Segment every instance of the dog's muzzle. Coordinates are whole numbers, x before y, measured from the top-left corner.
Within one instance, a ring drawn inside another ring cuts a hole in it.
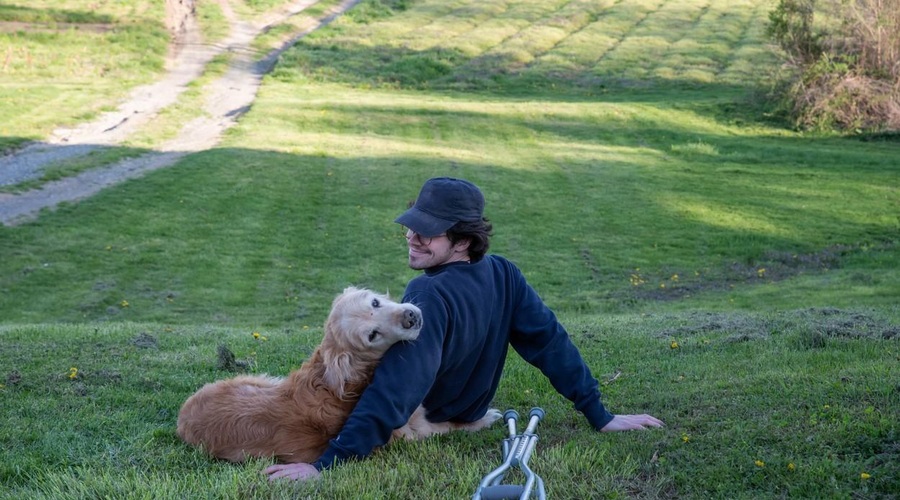
[[[406,309],[403,313],[402,324],[403,328],[407,329],[416,328],[420,328],[422,323],[422,317],[420,312],[410,309]]]

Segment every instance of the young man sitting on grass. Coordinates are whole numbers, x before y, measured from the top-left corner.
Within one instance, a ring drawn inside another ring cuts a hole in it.
[[[414,205],[395,220],[407,228],[408,261],[411,268],[425,272],[408,283],[403,300],[422,309],[424,324],[417,341],[395,344],[382,359],[371,385],[366,389],[338,436],[333,439],[322,457],[312,464],[277,464],[266,470],[270,478],[310,479],[318,476],[320,471],[347,460],[365,457],[388,442],[394,429],[402,427],[421,403],[426,409],[429,422],[474,422],[485,415],[498,387],[509,345],[529,363],[540,369],[560,394],[570,400],[594,428],[603,432],[632,430],[664,426],[663,422],[650,415],[613,415],[602,405],[598,384],[565,330],[515,265],[498,255],[487,255],[492,226],[483,215],[484,197],[476,185],[462,179],[436,178],[426,181]]]

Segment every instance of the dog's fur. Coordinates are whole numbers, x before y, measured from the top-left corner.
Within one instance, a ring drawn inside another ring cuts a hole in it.
[[[184,403],[178,416],[177,433],[187,443],[198,446],[212,456],[234,462],[244,461],[248,457],[273,457],[282,462],[312,462],[321,456],[331,439],[337,435],[371,378],[375,368],[386,350],[398,341],[416,339],[422,324],[421,311],[412,304],[399,304],[370,291],[349,287],[334,300],[331,312],[325,324],[325,334],[321,343],[306,362],[285,379],[265,376],[242,376],[205,385]],[[425,417],[425,409],[419,406],[407,425],[394,431],[393,438],[417,439],[458,429],[474,431],[486,427],[500,418],[500,412],[492,409],[480,420],[470,423],[431,423]]]

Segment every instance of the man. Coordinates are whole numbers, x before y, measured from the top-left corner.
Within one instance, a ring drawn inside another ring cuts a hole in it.
[[[651,415],[612,415],[603,407],[597,383],[565,330],[514,264],[499,256],[487,254],[492,226],[483,215],[484,199],[480,189],[466,180],[436,177],[425,182],[414,205],[395,220],[407,228],[409,267],[425,272],[409,282],[403,300],[417,305],[423,312],[424,325],[417,341],[392,346],[376,370],[372,384],[367,388],[343,428],[320,459],[312,464],[278,464],[267,469],[270,478],[310,479],[337,462],[368,456],[374,449],[387,443],[393,430],[404,425],[416,408],[422,403],[431,422],[472,422],[484,416],[497,390],[509,345],[531,364],[540,369],[559,393],[569,399],[595,429],[606,432],[661,427],[663,423]]]

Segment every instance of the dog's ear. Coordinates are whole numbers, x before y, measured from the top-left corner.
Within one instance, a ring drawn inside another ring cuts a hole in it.
[[[352,286],[348,286],[339,294],[335,296],[332,302],[332,313],[334,310],[341,301],[343,299],[350,294],[359,291],[356,287]]]
[[[345,385],[353,375],[351,363],[351,356],[347,353],[342,353],[336,354],[334,349],[327,349],[323,353],[325,369],[323,378],[326,385],[333,390],[338,398],[343,398]]]

